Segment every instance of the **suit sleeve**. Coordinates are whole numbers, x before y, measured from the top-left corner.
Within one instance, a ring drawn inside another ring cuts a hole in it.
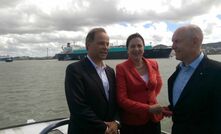
[[[99,130],[100,131],[105,131],[106,127],[105,123],[96,116],[96,115],[90,107],[87,102],[87,99],[85,95],[85,89],[82,77],[78,68],[78,71],[76,67],[69,65],[66,70],[65,85],[65,89],[66,97],[71,115],[73,114],[74,115],[74,119],[77,119],[79,125],[86,125],[87,129],[91,127]]]
[[[221,134],[221,112],[220,114],[221,110],[221,87],[220,83],[221,77],[221,65],[219,70],[218,68],[218,71],[216,71],[216,75],[217,75],[214,80],[215,82],[215,86],[213,94],[213,109],[214,113],[212,113],[213,118],[214,122],[213,124],[214,128],[214,134]]]
[[[126,84],[127,84],[126,81],[127,74],[125,73],[123,68],[121,66],[117,65],[116,68],[116,74],[117,90],[117,99],[119,106],[123,109],[124,109],[129,112],[137,114],[142,114],[147,113],[148,109],[149,109],[149,105],[139,102],[133,100],[128,98]]]

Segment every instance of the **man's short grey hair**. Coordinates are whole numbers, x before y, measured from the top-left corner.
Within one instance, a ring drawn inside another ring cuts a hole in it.
[[[95,34],[99,32],[103,32],[106,33],[105,29],[100,27],[98,28],[94,28],[89,31],[86,37],[86,42],[85,40],[86,44],[86,49],[88,47],[88,43],[93,42],[95,37]]]

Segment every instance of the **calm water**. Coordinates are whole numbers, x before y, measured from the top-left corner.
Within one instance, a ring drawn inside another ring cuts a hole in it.
[[[39,121],[57,118],[62,117],[68,117],[69,113],[65,97],[64,90],[64,83],[65,69],[67,65],[75,61],[40,60],[34,60],[32,61],[15,61],[11,63],[0,62],[0,128],[20,124],[26,123],[27,119],[33,119]],[[159,64],[160,70],[164,83],[163,87],[160,94],[158,98],[160,104],[164,105],[168,105],[167,90],[167,79],[172,73],[179,62],[173,58],[169,59],[157,59]],[[171,119],[163,119],[162,124],[162,129],[170,132],[171,126]],[[120,63],[124,60],[107,60],[106,63],[115,69],[116,64]],[[211,55],[210,58],[221,61],[221,55]]]

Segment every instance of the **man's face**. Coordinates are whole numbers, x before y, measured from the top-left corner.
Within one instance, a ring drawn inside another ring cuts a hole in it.
[[[184,30],[180,29],[180,30],[178,29],[174,34],[172,38],[172,43],[173,41],[172,47],[175,52],[176,59],[182,61],[187,61],[191,58],[192,54],[192,46],[193,48],[192,42],[190,37],[188,37]]]
[[[90,42],[88,45],[88,53],[90,57],[94,60],[100,61],[106,59],[108,52],[109,42],[109,38],[107,34],[108,33],[102,32],[97,32],[95,35],[94,41]]]

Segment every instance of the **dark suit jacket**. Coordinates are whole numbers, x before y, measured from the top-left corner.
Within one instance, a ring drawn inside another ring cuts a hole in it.
[[[221,134],[221,63],[211,60],[205,56],[195,71],[186,85],[177,102],[175,106],[173,106],[172,98],[173,92],[172,90],[175,79],[179,71],[178,66],[177,69],[168,80],[168,85],[170,108],[173,112],[172,120],[173,120],[172,134]]]
[[[70,112],[70,121],[68,131],[69,134],[104,134],[106,127],[104,121],[114,121],[116,118],[116,113],[117,107],[116,109],[115,94],[115,77],[114,70],[107,66],[105,69],[109,83],[109,100],[107,100],[101,80],[94,67],[87,57],[83,60],[69,65],[66,70],[65,85],[65,91],[68,104]]]

